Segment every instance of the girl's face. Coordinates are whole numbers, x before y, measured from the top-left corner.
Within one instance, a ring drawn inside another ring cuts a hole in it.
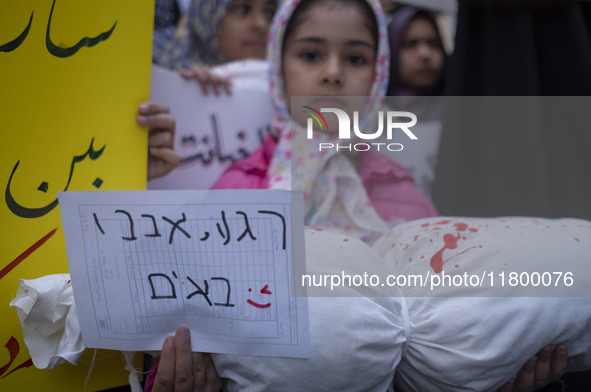
[[[220,49],[225,60],[230,61],[246,59],[264,59],[266,54],[266,49],[268,34],[272,19],[277,9],[276,1],[272,0],[234,0],[228,7],[225,15],[220,27],[219,35]]]
[[[356,6],[347,3],[338,5],[328,3],[314,6],[303,14],[300,22],[289,36],[284,44],[282,61],[287,101],[289,104],[291,96],[325,96],[325,102],[317,102],[319,106],[336,107],[335,96],[369,96],[374,77],[377,46],[364,15]]]
[[[425,18],[419,17],[412,21],[404,36],[400,53],[399,61],[400,77],[403,84],[411,88],[426,89],[433,87],[438,83],[442,75],[443,65],[443,53],[441,48],[438,34],[431,22]]]

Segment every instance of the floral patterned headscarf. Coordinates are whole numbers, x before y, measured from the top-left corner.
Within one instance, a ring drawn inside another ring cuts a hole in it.
[[[301,0],[290,0],[285,2],[274,18],[269,37],[270,81],[270,90],[274,107],[273,129],[279,139],[277,147],[272,159],[268,175],[270,188],[303,190],[306,208],[306,225],[331,229],[356,236],[369,241],[389,228],[377,213],[371,204],[363,183],[349,157],[343,152],[325,151],[316,151],[315,143],[334,140],[334,136],[318,133],[313,141],[294,136],[297,131],[299,136],[306,131],[299,125],[290,122],[290,112],[285,94],[282,64],[282,46],[287,23]],[[370,90],[370,98],[362,118],[368,119],[373,118],[382,105],[387,87],[389,71],[389,49],[385,19],[379,0],[368,0],[375,14],[378,28],[378,39],[376,65],[373,83]]]
[[[167,44],[161,56],[157,61],[158,65],[175,70],[188,68],[192,65],[200,65],[213,66],[221,64],[224,60],[221,54],[219,42],[219,30],[228,7],[234,0],[192,0],[187,17],[183,18],[172,41]]]

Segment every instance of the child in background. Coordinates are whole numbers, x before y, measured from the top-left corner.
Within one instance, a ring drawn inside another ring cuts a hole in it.
[[[389,67],[389,54],[382,9],[376,6],[377,21],[370,4],[360,1],[304,1],[298,5],[297,1],[288,2],[275,19],[271,32],[269,50],[270,64],[270,86],[275,112],[273,120],[274,133],[266,137],[263,145],[248,158],[232,165],[212,187],[217,189],[226,188],[260,189],[266,188],[303,190],[306,203],[306,225],[334,229],[370,241],[398,223],[438,215],[433,204],[415,188],[410,172],[402,166],[385,156],[372,150],[357,155],[342,151],[313,151],[313,143],[300,137],[294,137],[294,133],[305,134],[304,127],[295,123],[290,126],[290,113],[289,104],[292,96],[346,96],[371,96],[370,101],[364,112],[364,118],[375,118],[386,91]],[[334,140],[334,135],[318,135],[319,139]],[[302,160],[301,151],[306,151],[306,158]]]
[[[388,29],[391,57],[391,63],[388,96],[409,95],[425,95],[436,96],[441,94],[443,90],[443,76],[446,59],[446,55],[440,33],[434,16],[430,12],[407,6],[395,11]]]
[[[173,40],[167,44],[156,64],[174,70],[180,70],[183,77],[196,79],[201,85],[206,95],[210,84],[217,96],[220,87],[230,94],[230,79],[214,75],[209,68],[226,62],[247,59],[264,59],[266,55],[266,47],[269,29],[273,17],[277,7],[277,0],[192,0],[188,14],[181,19]]]

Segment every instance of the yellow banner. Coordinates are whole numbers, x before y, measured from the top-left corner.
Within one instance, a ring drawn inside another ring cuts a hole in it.
[[[0,235],[0,386],[0,390],[82,391],[92,353],[86,353],[77,367],[67,364],[50,371],[39,370],[32,366],[15,310],[8,305],[18,289],[18,279],[31,279],[50,274],[68,271],[57,193],[66,190],[115,190],[146,189],[147,131],[137,126],[135,120],[138,104],[148,100],[154,1],[134,0],[31,0],[27,1],[1,1],[0,6],[0,122],[2,138],[0,158]],[[122,356],[118,352],[99,351],[97,361],[86,387],[87,392],[127,384],[127,377]]]

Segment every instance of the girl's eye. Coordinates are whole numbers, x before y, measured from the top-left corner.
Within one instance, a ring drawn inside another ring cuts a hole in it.
[[[416,40],[406,40],[405,42],[404,40],[402,47],[405,49],[411,49],[415,48],[418,44],[418,41]]]
[[[357,55],[350,55],[352,56],[348,56],[347,60],[350,64],[357,65],[364,65],[366,62],[365,58],[363,56]]]
[[[308,51],[304,51],[304,52],[300,54],[300,58],[305,61],[310,62],[318,61],[320,58],[319,54],[315,51],[309,50]]]
[[[250,6],[247,4],[238,4],[233,7],[232,12],[239,15],[246,15],[250,10]]]
[[[428,46],[432,49],[439,49],[439,44],[438,40],[433,39],[428,41]]]

